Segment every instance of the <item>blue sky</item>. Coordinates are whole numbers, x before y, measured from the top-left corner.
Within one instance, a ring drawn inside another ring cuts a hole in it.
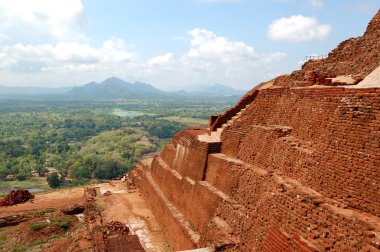
[[[344,39],[361,35],[372,17],[379,10],[380,0],[269,0],[263,1],[247,0],[56,0],[0,0],[0,85],[11,86],[34,86],[55,87],[79,85],[92,81],[101,81],[110,76],[120,77],[128,81],[143,81],[165,90],[188,89],[195,86],[219,83],[239,89],[249,89],[262,82],[297,69],[305,56],[326,54]]]

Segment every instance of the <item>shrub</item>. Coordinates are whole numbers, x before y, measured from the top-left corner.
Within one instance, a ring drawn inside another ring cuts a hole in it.
[[[20,173],[16,175],[16,178],[20,181],[25,181],[27,176],[25,175],[27,174],[22,173]]]
[[[47,181],[50,187],[53,188],[58,188],[60,186],[61,182],[61,181],[59,177],[57,172],[52,172],[54,173],[49,174],[47,178]]]

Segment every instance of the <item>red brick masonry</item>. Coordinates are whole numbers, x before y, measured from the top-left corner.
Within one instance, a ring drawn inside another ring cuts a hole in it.
[[[231,251],[272,251],[273,246],[282,246],[290,251],[377,251],[380,232],[380,181],[379,177],[380,157],[380,89],[306,88],[290,89],[284,88],[258,91],[255,98],[242,115],[223,131],[220,144],[200,142],[197,136],[206,132],[199,128],[182,131],[167,145],[159,156],[155,157],[151,165],[144,165],[144,169],[138,168],[132,173],[151,205],[173,245],[178,250],[212,245]]]
[[[212,117],[208,128],[191,128],[177,133],[173,139],[151,163],[141,162],[128,176],[141,189],[174,249],[179,250],[211,246],[223,251],[380,251],[380,88],[354,89],[334,87],[316,87],[316,85],[336,85],[327,79],[350,74],[358,82],[379,66],[380,48],[380,11],[369,24],[365,34],[361,37],[342,42],[326,59],[306,63],[302,70],[277,78],[269,89],[258,90],[254,89],[247,93],[238,104],[221,115]],[[201,137],[211,131],[221,132],[221,136]]]

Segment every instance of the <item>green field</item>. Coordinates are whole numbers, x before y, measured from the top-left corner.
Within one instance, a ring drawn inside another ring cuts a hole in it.
[[[208,119],[204,119],[187,117],[171,116],[169,116],[167,117],[158,118],[160,119],[175,122],[183,123],[189,126],[198,126],[202,125],[203,126],[208,125],[209,120]]]

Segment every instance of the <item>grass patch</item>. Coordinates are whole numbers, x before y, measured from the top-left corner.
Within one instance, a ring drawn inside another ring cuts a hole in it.
[[[63,229],[68,229],[72,220],[69,216],[56,216],[51,218],[50,217],[50,222],[39,223],[37,224],[31,225],[31,230],[36,231],[38,231],[50,225],[51,226],[57,226]]]
[[[61,184],[62,185],[58,188],[69,188],[81,186],[88,185],[103,183],[104,181],[100,179],[88,179],[82,178],[84,179],[77,179],[65,181],[65,183]]]
[[[50,209],[46,209],[42,211],[34,212],[28,212],[28,215],[31,215],[40,216],[48,213],[52,213],[57,211],[57,210],[53,208],[48,208]]]
[[[30,226],[31,230],[36,231],[38,231],[48,226],[50,224],[46,223],[40,223],[38,224],[34,224]]]
[[[197,118],[185,117],[173,116],[169,116],[167,117],[158,118],[160,119],[175,122],[183,123],[189,126],[192,126],[207,125],[209,121],[210,120]]]
[[[69,228],[71,221],[72,221],[70,217],[68,216],[59,216],[51,218],[51,224],[53,225],[57,225],[61,228],[65,229]]]

